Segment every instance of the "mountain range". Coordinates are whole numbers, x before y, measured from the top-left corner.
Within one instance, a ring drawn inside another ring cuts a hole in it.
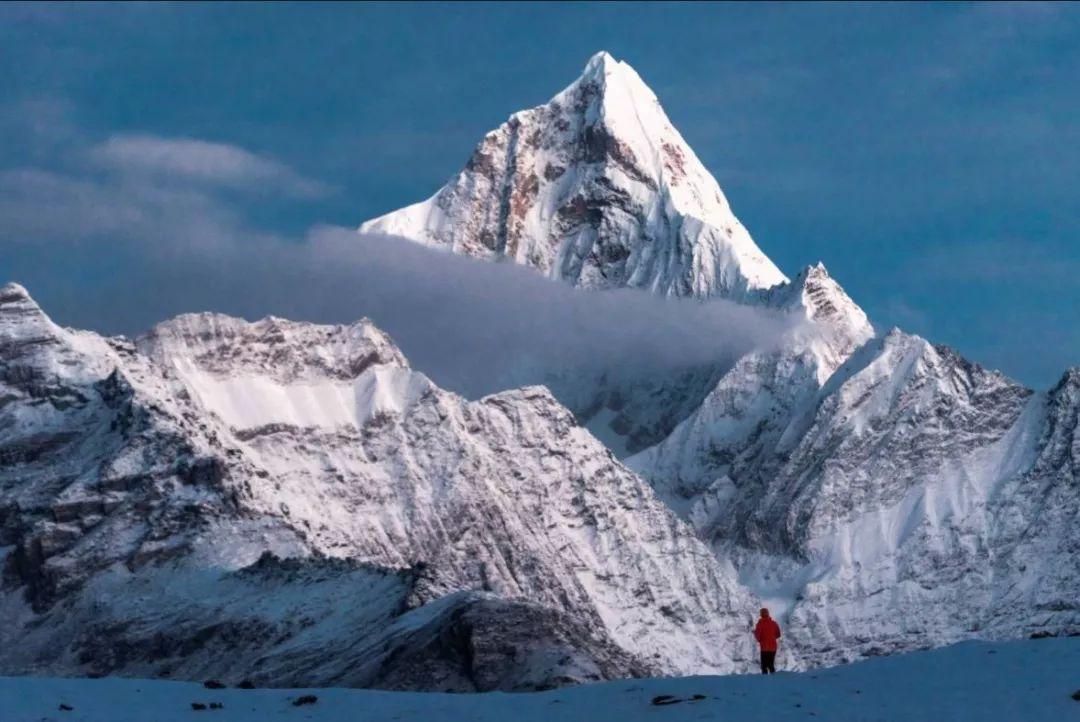
[[[747,629],[758,606],[768,604],[786,629],[780,663],[789,669],[819,666],[968,639],[1080,632],[1080,370],[1071,370],[1049,391],[1033,391],[912,334],[877,329],[821,263],[787,277],[758,248],[709,174],[633,68],[599,52],[577,80],[543,106],[520,112],[483,138],[462,170],[430,199],[362,224],[361,229],[481,259],[522,264],[554,280],[597,292],[619,289],[768,308],[800,320],[775,348],[663,376],[552,374],[551,383],[470,400],[436,386],[370,320],[332,327],[270,317],[254,323],[211,313],[180,316],[132,340],[58,327],[18,283],[0,289],[0,446],[1,672],[248,679],[259,685],[333,685],[463,691],[538,689],[600,679],[751,671],[755,650]]]

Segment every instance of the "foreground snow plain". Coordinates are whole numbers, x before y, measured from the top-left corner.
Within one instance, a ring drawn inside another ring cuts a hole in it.
[[[1080,703],[1070,696],[1080,689],[1080,636],[996,643],[968,642],[941,649],[879,658],[844,666],[802,673],[782,673],[769,679],[758,675],[627,680],[535,693],[442,694],[389,692],[349,689],[276,690],[208,689],[193,683],[130,679],[0,678],[0,718],[5,722],[202,722],[249,722],[269,720],[311,720],[329,722],[399,720],[500,722],[504,720],[537,721],[552,719],[631,722],[638,720],[738,720],[742,722],[822,719],[832,722],[924,720],[998,722],[1080,720]],[[222,703],[222,710],[193,711],[190,703]],[[292,701],[305,694],[317,695],[315,704],[294,707]],[[651,702],[659,695],[670,695],[682,701],[660,707]],[[74,708],[69,711],[59,710],[61,702]]]

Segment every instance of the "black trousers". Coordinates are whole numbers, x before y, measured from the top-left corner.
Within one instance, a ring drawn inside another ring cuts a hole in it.
[[[762,650],[760,654],[760,661],[762,674],[776,673],[775,664],[776,651],[766,651]]]

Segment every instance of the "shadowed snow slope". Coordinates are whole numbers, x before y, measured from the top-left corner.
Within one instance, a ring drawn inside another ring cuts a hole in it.
[[[532,689],[625,676],[746,671],[753,666],[747,612],[766,600],[786,627],[780,664],[798,669],[982,638],[1080,631],[1080,371],[1072,370],[1049,392],[1035,393],[950,351],[898,330],[878,336],[863,312],[819,263],[788,281],[757,249],[706,172],[632,68],[599,53],[578,80],[544,106],[517,114],[483,140],[464,171],[431,199],[363,226],[484,259],[510,259],[586,289],[632,288],[715,303],[718,296],[792,318],[780,342],[742,356],[637,378],[569,370],[545,387],[533,386],[466,401],[413,370],[389,338],[369,322],[327,327],[268,318],[252,323],[215,314],[181,315],[133,342],[59,328],[14,283],[0,290],[0,617],[0,671],[57,674],[110,673],[142,676],[252,678],[264,684],[327,684],[444,690]]]
[[[4,562],[0,667],[6,672],[245,678],[268,684],[331,684],[448,690],[531,689],[630,675],[729,672],[744,668],[753,653],[745,634],[745,610],[754,604],[703,543],[540,386],[505,392],[472,402],[440,389],[410,366],[388,337],[366,320],[349,326],[321,326],[272,318],[252,323],[215,314],[186,315],[164,323],[134,342],[55,327],[19,285],[0,289],[0,547]]]
[[[77,722],[188,722],[192,717],[191,703],[219,702],[223,708],[206,713],[219,722],[261,722],[268,719],[343,722],[361,718],[373,722],[455,722],[459,720],[543,722],[555,718],[593,722],[728,720],[771,722],[823,720],[830,722],[920,722],[928,719],[955,722],[1016,722],[1024,720],[1069,720],[1077,718],[1080,702],[1069,697],[1080,685],[1074,674],[1080,666],[1080,639],[1045,639],[1000,644],[966,643],[945,649],[900,655],[812,673],[620,681],[532,694],[447,695],[336,689],[292,690],[206,690],[200,685],[151,680],[0,678],[0,705],[10,722],[71,719]],[[312,705],[296,706],[292,703],[305,693],[318,697]],[[670,695],[674,703],[658,706],[651,702],[660,695]],[[57,711],[61,703],[74,708],[70,711]]]

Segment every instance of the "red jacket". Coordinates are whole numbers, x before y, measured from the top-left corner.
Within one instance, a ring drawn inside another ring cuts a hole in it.
[[[777,651],[777,641],[782,635],[778,624],[770,617],[761,617],[757,623],[754,631],[754,635],[759,644],[762,651],[766,651],[773,652]]]

